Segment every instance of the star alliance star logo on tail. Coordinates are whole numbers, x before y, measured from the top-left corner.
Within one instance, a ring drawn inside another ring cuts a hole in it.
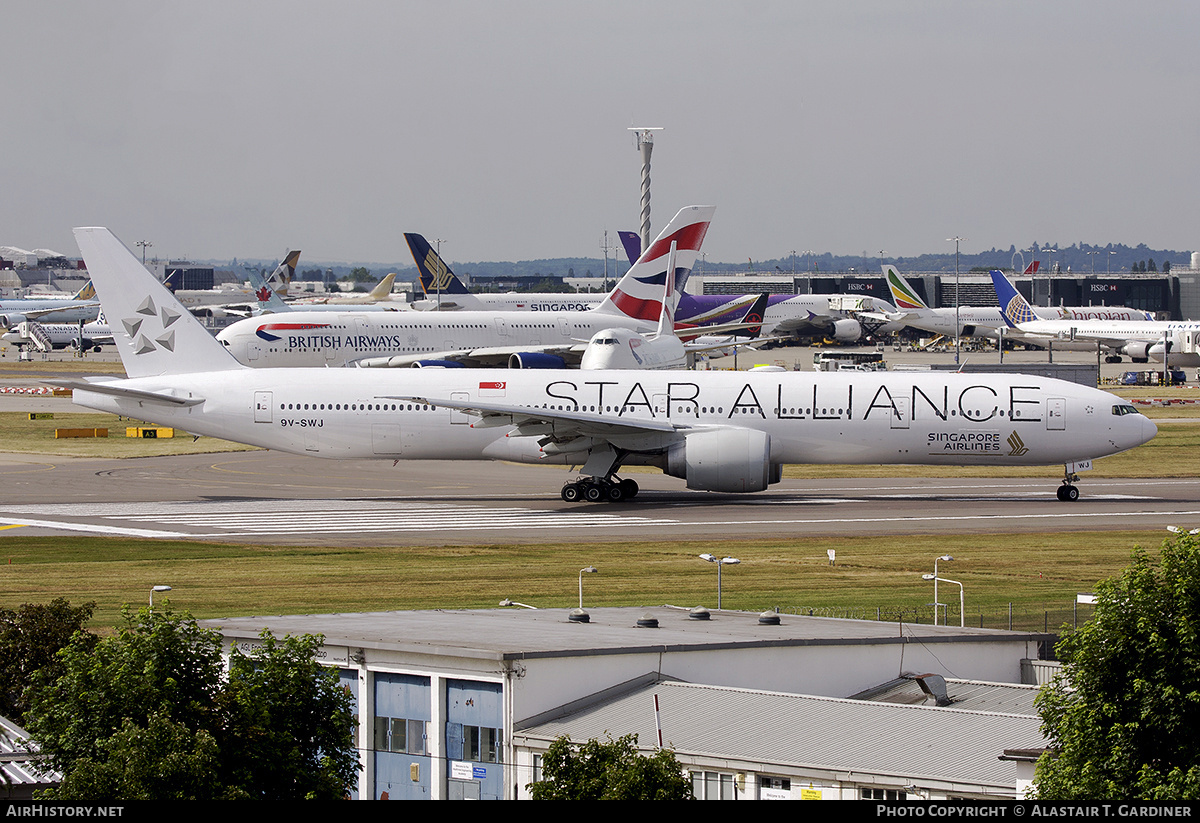
[[[124,319],[121,322],[133,346],[135,355],[147,354],[161,348],[173,353],[175,344],[175,330],[168,330],[181,316],[181,314],[165,307],[160,309],[156,307],[151,297],[147,296],[135,310],[135,315],[142,316]],[[155,319],[160,321],[161,329],[157,332],[150,328],[146,321]],[[147,326],[143,335],[143,325]]]

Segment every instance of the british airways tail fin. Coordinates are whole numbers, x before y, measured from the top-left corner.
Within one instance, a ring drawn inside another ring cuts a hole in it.
[[[1011,282],[1000,270],[992,269],[991,276],[994,288],[1004,319],[1009,327],[1015,327],[1022,323],[1034,321],[1039,319],[1036,313]]]
[[[443,295],[470,294],[465,286],[442,260],[436,251],[422,235],[413,233],[405,233],[404,235],[419,271],[419,279],[421,287],[426,296],[439,294]]]
[[[612,314],[620,314],[656,325],[662,312],[662,299],[668,272],[676,284],[680,281],[680,272],[690,272],[702,244],[715,210],[714,206],[691,206],[681,209],[621,279],[603,302],[591,311]],[[673,287],[677,300],[678,289]]]
[[[133,254],[105,227],[74,228],[75,237],[111,328],[114,341],[128,376],[132,378],[245,368],[153,277]]]
[[[895,266],[889,265],[882,265],[884,277],[892,296],[892,301],[898,311],[926,310],[930,308],[926,302],[915,292],[905,278],[901,276]]]

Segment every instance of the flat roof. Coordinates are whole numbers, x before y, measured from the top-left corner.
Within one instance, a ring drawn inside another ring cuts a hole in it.
[[[429,610],[217,618],[200,621],[201,626],[219,629],[227,639],[254,641],[264,628],[276,635],[323,634],[327,646],[343,646],[499,660],[592,655],[697,651],[762,647],[830,646],[920,643],[1045,641],[1050,634],[780,614],[779,625],[760,625],[758,613],[710,610],[710,620],[691,619],[687,608],[668,606],[587,609],[590,623],[571,622],[571,609],[537,609]],[[657,619],[658,628],[638,627],[641,618]]]

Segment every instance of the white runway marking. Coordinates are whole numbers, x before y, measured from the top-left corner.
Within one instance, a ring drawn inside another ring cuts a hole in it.
[[[641,527],[678,524],[675,520],[625,515],[602,508],[565,512],[509,507],[487,507],[456,504],[418,504],[401,501],[244,501],[220,503],[193,502],[97,505],[93,504],[69,504],[9,507],[4,514],[18,515],[26,511],[44,518],[36,520],[0,518],[0,523],[18,523],[43,527],[151,537],[250,536],[286,534],[452,531],[488,529],[569,529],[623,526]],[[164,531],[115,525],[129,522],[198,530],[193,532]],[[75,517],[98,518],[114,525],[50,521],[47,517]]]

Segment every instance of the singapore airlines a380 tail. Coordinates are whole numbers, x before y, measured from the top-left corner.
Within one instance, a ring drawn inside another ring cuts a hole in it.
[[[1132,448],[1152,438],[1157,428],[1123,400],[1093,388],[1031,375],[935,373],[708,372],[431,369],[386,371],[303,368],[255,369],[242,366],[157,282],[106,228],[79,228],[74,232],[111,325],[128,378],[75,383],[75,403],[189,431],[297,454],[326,458],[493,460],[582,465],[581,475],[561,488],[564,500],[623,500],[637,494],[636,482],[618,477],[622,466],[648,465],[685,480],[689,489],[755,493],[780,480],[783,466],[790,463],[977,465],[1064,465],[1059,499],[1076,499],[1075,475],[1094,459]]]

